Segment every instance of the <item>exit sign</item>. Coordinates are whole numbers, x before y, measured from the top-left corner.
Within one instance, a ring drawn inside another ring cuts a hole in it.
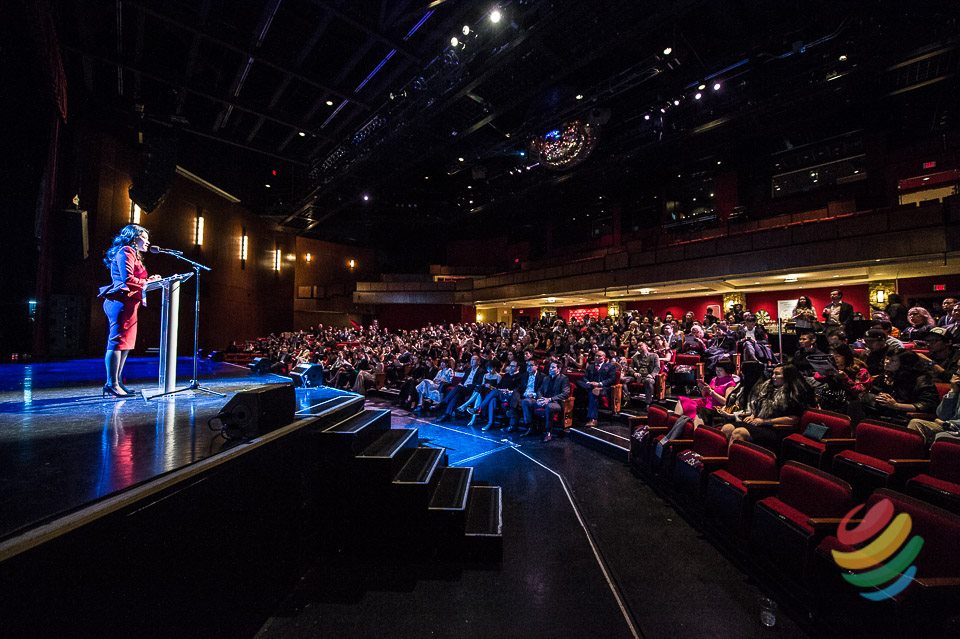
[[[928,161],[922,163],[922,168],[925,170],[935,169],[937,166],[937,162],[935,161]]]
[[[946,290],[946,285],[944,284],[934,284],[933,289],[936,292],[942,292]]]

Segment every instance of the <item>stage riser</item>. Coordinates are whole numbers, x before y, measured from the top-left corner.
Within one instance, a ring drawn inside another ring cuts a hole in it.
[[[248,451],[13,557],[0,565],[0,636],[103,636],[106,628],[110,636],[251,636],[299,577],[303,559],[312,556],[324,540],[318,522],[333,516],[315,497],[315,471],[318,461],[307,442],[309,431],[335,424],[320,417]]]

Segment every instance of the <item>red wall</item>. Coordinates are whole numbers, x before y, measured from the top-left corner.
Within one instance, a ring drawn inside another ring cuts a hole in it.
[[[956,297],[960,292],[960,275],[956,274],[925,277],[899,279],[898,284],[898,289],[902,298],[907,302],[912,298],[935,298]],[[945,291],[940,292],[933,290],[934,284],[945,284]]]
[[[475,321],[476,317],[475,307],[467,305],[447,304],[386,304],[378,306],[376,316],[381,327],[392,329],[419,329],[429,324],[471,322]]]
[[[761,310],[766,310],[772,318],[776,318],[777,304],[778,300],[795,299],[802,294],[809,297],[819,316],[825,306],[830,303],[829,292],[834,288],[827,287],[823,288],[808,288],[750,293],[746,294],[746,308],[754,312]],[[860,312],[869,318],[868,287],[865,283],[860,285],[850,285],[839,287],[844,296],[843,301],[851,304],[855,312]]]
[[[583,310],[597,311],[597,316],[600,320],[606,318],[608,313],[608,307],[605,305],[587,305],[585,306],[580,306],[558,307],[557,312],[558,316],[566,322],[570,322],[571,314],[576,311]]]

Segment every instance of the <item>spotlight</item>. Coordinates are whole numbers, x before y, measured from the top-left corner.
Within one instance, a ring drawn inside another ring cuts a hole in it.
[[[661,108],[660,111],[662,113],[666,113],[666,109],[665,108]]]
[[[706,85],[705,84],[701,84],[698,86],[698,90],[702,91],[706,89]]]
[[[429,180],[429,176],[424,176],[425,181],[426,180]]]
[[[266,189],[267,188],[271,188],[271,185],[268,183],[264,185]]]
[[[369,194],[363,194],[362,197],[363,201],[365,201],[365,202],[370,200],[370,198]]]
[[[575,97],[576,100],[582,100],[584,96],[581,94],[577,94]]]
[[[468,36],[470,34],[471,30],[469,26],[465,24],[462,28],[462,33],[464,36]]]
[[[840,62],[844,62],[847,60],[847,56],[845,54],[841,54],[838,58]]]
[[[458,161],[460,162],[464,162],[466,160],[462,157],[458,157]]]
[[[649,115],[651,114],[645,114],[643,119],[649,121],[651,116]]]
[[[457,37],[453,36],[450,40],[450,44],[452,47],[456,47],[459,45],[459,41]]]
[[[698,92],[694,95],[694,99],[696,100],[700,100],[702,96],[703,95],[699,92]]]
[[[334,102],[331,100],[326,100],[325,104],[328,106],[333,106]]]
[[[501,21],[502,15],[499,9],[494,9],[489,16],[490,21],[495,24]]]
[[[713,88],[714,91],[719,91],[721,87],[721,85],[718,81],[717,83],[714,83],[712,88]]]
[[[468,185],[467,188],[468,189],[472,189],[472,185]]]
[[[301,131],[297,134],[301,137],[305,137],[306,135],[307,134],[303,131]]]
[[[672,52],[672,48],[670,47],[666,47],[663,51],[663,55],[667,56],[671,54]]]
[[[680,100],[676,99],[673,102],[674,106],[679,106],[680,104]]]

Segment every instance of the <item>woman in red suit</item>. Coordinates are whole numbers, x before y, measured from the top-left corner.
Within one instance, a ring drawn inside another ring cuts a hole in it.
[[[150,245],[148,230],[138,225],[131,224],[124,227],[114,239],[103,260],[111,272],[112,284],[100,288],[99,297],[104,299],[103,306],[109,322],[109,335],[104,358],[108,382],[103,386],[103,396],[108,394],[118,397],[128,397],[134,394],[122,384],[122,371],[130,350],[135,346],[137,331],[137,315],[146,282],[157,280],[160,276],[149,276],[140,259],[141,252],[146,251]]]

